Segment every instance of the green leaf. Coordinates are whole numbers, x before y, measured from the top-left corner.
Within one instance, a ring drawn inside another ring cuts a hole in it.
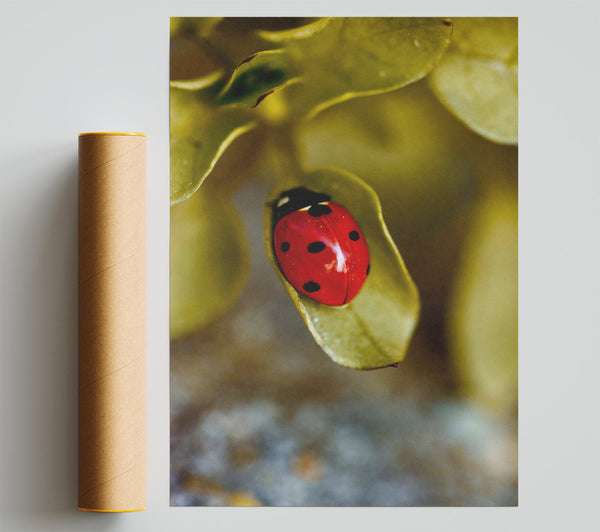
[[[255,126],[254,117],[240,109],[230,108],[218,108],[215,103],[214,85],[207,90],[189,90],[185,88],[171,88],[170,110],[171,142],[170,146],[171,162],[170,196],[172,205],[184,200],[193,194],[200,186],[226,148],[240,135]]]
[[[338,169],[322,168],[304,173],[298,181],[282,183],[272,193],[264,212],[265,247],[269,258],[294,303],[316,341],[331,358],[340,365],[354,369],[372,369],[392,365],[403,359],[418,318],[419,308],[419,296],[399,253],[386,228],[378,199],[372,189],[354,175]],[[371,264],[370,273],[360,293],[349,303],[341,307],[334,307],[321,304],[297,292],[287,281],[279,269],[272,247],[272,203],[282,191],[293,186],[304,186],[310,189],[328,194],[349,210],[359,225],[368,244]]]
[[[449,315],[448,334],[452,354],[462,390],[464,394],[485,405],[509,411],[517,406],[518,296],[518,213],[516,193],[505,187],[494,186],[486,194],[475,211],[472,228],[464,247],[463,261],[457,276],[450,305],[453,310]]]
[[[202,191],[171,208],[170,261],[170,327],[172,339],[189,334],[213,321],[224,314],[237,299],[245,283],[248,269],[248,255],[245,237],[239,216],[227,198],[215,193],[207,192],[203,186]]]
[[[298,29],[294,32],[263,34],[267,39],[283,44],[295,71],[301,76],[301,81],[285,89],[290,106],[298,116],[313,115],[334,103],[365,94],[373,94],[392,90],[416,81],[426,75],[441,58],[449,42],[452,32],[452,26],[448,21],[438,18],[333,18],[324,23],[315,23],[303,31]]]
[[[274,91],[294,81],[296,77],[285,50],[271,50],[256,53],[243,61],[235,70],[229,82],[220,95],[218,103],[224,105],[237,103],[252,108],[256,107],[263,99]]]
[[[260,37],[270,42],[279,43],[299,39],[303,39],[311,36],[320,31],[333,20],[331,17],[324,17],[311,22],[305,25],[277,31],[260,30],[257,32]]]
[[[170,82],[170,87],[175,88],[189,90],[199,90],[204,89],[213,85],[222,77],[223,73],[221,70],[215,70],[208,74],[189,79],[179,80],[174,80]]]
[[[443,104],[472,130],[497,143],[513,145],[518,143],[518,27],[516,18],[469,18],[453,20],[455,27],[455,36],[454,45],[444,59],[431,74],[430,81],[432,87]]]

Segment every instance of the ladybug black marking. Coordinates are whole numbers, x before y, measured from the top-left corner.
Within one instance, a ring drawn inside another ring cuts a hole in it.
[[[349,233],[349,238],[353,241],[358,241],[360,237],[359,233],[355,230],[354,230]]]
[[[318,253],[324,250],[326,246],[325,245],[322,241],[314,241],[316,242],[311,242],[307,247],[309,253]]]
[[[303,287],[306,292],[313,293],[319,291],[321,287],[318,283],[311,281],[307,281],[309,282],[304,283]]]
[[[304,208],[312,206],[316,204],[330,201],[330,196],[322,193],[318,193],[307,189],[303,187],[299,187],[282,192],[278,200],[273,205],[273,228],[279,219],[286,215]]]
[[[286,253],[290,248],[290,244],[291,243],[283,241],[280,248],[283,253]]]
[[[308,210],[308,214],[313,217],[319,217],[325,214],[329,214],[332,212],[331,208],[327,205],[326,205],[319,204],[311,206]]]
[[[370,272],[370,263],[367,267],[366,271],[366,275],[368,276]]]

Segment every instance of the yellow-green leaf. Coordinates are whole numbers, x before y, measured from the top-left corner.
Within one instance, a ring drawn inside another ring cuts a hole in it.
[[[170,87],[175,88],[189,90],[199,90],[204,89],[213,85],[222,77],[223,73],[221,70],[216,70],[208,74],[190,79],[178,80],[174,80],[170,82]]]
[[[276,31],[260,30],[258,31],[258,35],[262,38],[270,42],[279,43],[299,39],[303,39],[311,36],[320,31],[333,20],[331,17],[324,17],[311,22],[305,25]]]
[[[265,248],[271,262],[294,303],[316,341],[331,358],[340,365],[354,369],[372,369],[392,365],[402,360],[417,322],[419,310],[419,296],[399,253],[386,228],[378,199],[373,190],[357,177],[340,169],[322,168],[304,173],[294,182],[281,183],[273,192],[265,208]],[[369,276],[359,294],[349,303],[338,308],[321,304],[297,292],[287,281],[280,271],[272,248],[272,215],[271,204],[282,191],[293,186],[301,186],[330,195],[334,200],[347,208],[359,225],[368,244],[371,264]]]
[[[299,29],[286,40],[275,33],[269,34],[269,40],[276,40],[285,46],[295,70],[301,75],[301,80],[285,89],[289,103],[298,116],[313,115],[329,105],[360,95],[384,92],[406,85],[424,77],[441,58],[448,45],[452,32],[452,26],[447,20],[438,18],[359,18],[334,18],[318,26],[313,25],[305,38],[298,38]]]
[[[463,392],[468,396],[485,405],[506,410],[516,407],[517,401],[518,300],[518,214],[516,194],[507,188],[494,186],[489,189],[475,212],[471,232],[465,245],[463,261],[454,286],[448,323],[448,334],[453,357]]]
[[[209,90],[193,90],[172,87],[170,92],[171,96],[170,106],[171,110],[170,122],[171,128],[171,169],[170,192],[172,205],[184,200],[195,192],[212,169],[220,156],[235,138],[254,127],[254,119],[245,110],[232,108],[219,108],[214,104],[215,94]]]
[[[455,36],[452,47],[444,59],[431,74],[430,82],[440,101],[473,131],[495,142],[512,145],[518,143],[518,27],[516,18],[461,18],[453,20],[455,27]]]
[[[253,109],[269,94],[294,80],[296,76],[291,63],[285,50],[269,50],[254,54],[243,61],[236,69],[227,85],[220,94],[218,102],[220,105],[235,104],[242,104]]]
[[[185,201],[171,207],[170,262],[170,322],[171,338],[177,338],[193,332],[223,315],[237,299],[245,283],[248,267],[248,261],[245,236],[239,216],[227,198],[214,193],[208,193],[204,188]]]

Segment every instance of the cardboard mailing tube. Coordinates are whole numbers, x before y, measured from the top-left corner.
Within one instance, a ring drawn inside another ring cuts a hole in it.
[[[138,133],[84,133],[79,136],[79,278],[78,283],[79,317],[79,398],[78,429],[79,435],[78,508],[85,511],[118,512],[144,510],[146,505],[146,200],[146,135]]]

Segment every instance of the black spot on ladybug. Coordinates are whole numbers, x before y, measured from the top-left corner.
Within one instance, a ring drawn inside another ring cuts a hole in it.
[[[311,281],[307,281],[309,282],[304,283],[303,288],[306,292],[312,293],[317,292],[321,288],[319,284],[318,283]]]
[[[366,271],[366,275],[368,276],[370,271],[370,263],[367,267]]]
[[[308,214],[313,217],[318,217],[322,215],[331,213],[332,211],[330,207],[326,205],[316,204],[317,205],[312,205],[308,210]]]
[[[326,247],[324,243],[320,241],[314,241],[316,242],[311,242],[308,246],[308,252],[311,253],[318,253],[325,249],[325,247]]]
[[[349,238],[354,241],[358,241],[360,237],[358,231],[354,230],[349,233]]]
[[[285,253],[290,249],[290,245],[289,242],[282,242],[281,247],[281,251]]]

